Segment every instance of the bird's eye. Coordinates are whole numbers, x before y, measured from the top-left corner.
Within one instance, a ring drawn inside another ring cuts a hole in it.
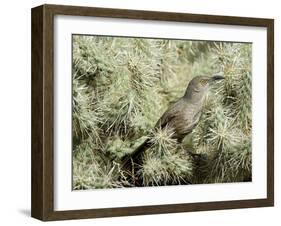
[[[201,79],[203,80],[200,80],[200,84],[203,86],[205,86],[208,82],[209,81],[205,79]]]

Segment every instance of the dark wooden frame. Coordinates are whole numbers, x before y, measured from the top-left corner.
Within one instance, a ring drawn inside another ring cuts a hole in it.
[[[48,5],[43,5],[32,9],[32,171],[32,189],[31,212],[31,216],[44,221],[55,220],[106,217],[136,215],[168,213],[192,211],[212,210],[242,208],[274,206],[274,19],[268,19],[237,17],[174,13],[101,8],[80,7],[72,6]],[[53,164],[53,94],[54,90],[53,81],[53,55],[54,15],[64,15],[87,16],[136,19],[164,21],[191,22],[200,23],[264,27],[267,28],[267,198],[263,199],[193,203],[147,206],[96,209],[84,210],[54,211],[54,202],[53,179],[54,175]]]

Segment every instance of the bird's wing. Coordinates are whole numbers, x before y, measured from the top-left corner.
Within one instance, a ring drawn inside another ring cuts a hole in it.
[[[168,123],[172,121],[173,117],[174,118],[182,112],[182,109],[184,104],[182,99],[180,99],[171,106],[161,117],[157,122],[155,126],[155,127],[159,127],[161,128],[165,127]]]
[[[199,111],[193,118],[193,120],[189,121],[188,127],[186,128],[186,132],[189,133],[194,129],[199,122],[201,116],[201,112]]]

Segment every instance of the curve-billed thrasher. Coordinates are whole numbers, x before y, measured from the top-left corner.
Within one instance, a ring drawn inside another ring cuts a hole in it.
[[[173,130],[173,138],[177,139],[180,144],[184,137],[192,131],[198,123],[200,118],[204,102],[205,97],[207,93],[208,89],[214,82],[225,78],[219,75],[214,76],[198,76],[193,78],[189,83],[185,92],[184,96],[177,100],[161,117],[156,124],[155,128],[163,128],[167,126]],[[137,148],[134,152],[124,157],[122,161],[122,165],[123,169],[128,170],[132,168],[132,162],[139,166],[140,162],[140,156],[150,145],[148,138],[144,143]]]

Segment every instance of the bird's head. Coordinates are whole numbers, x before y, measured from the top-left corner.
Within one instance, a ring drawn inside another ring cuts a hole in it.
[[[192,99],[195,101],[199,100],[203,98],[204,98],[207,93],[208,90],[212,85],[221,80],[225,78],[224,77],[220,75],[207,76],[203,75],[205,76],[197,76],[192,79],[189,83],[184,96],[185,98]]]

